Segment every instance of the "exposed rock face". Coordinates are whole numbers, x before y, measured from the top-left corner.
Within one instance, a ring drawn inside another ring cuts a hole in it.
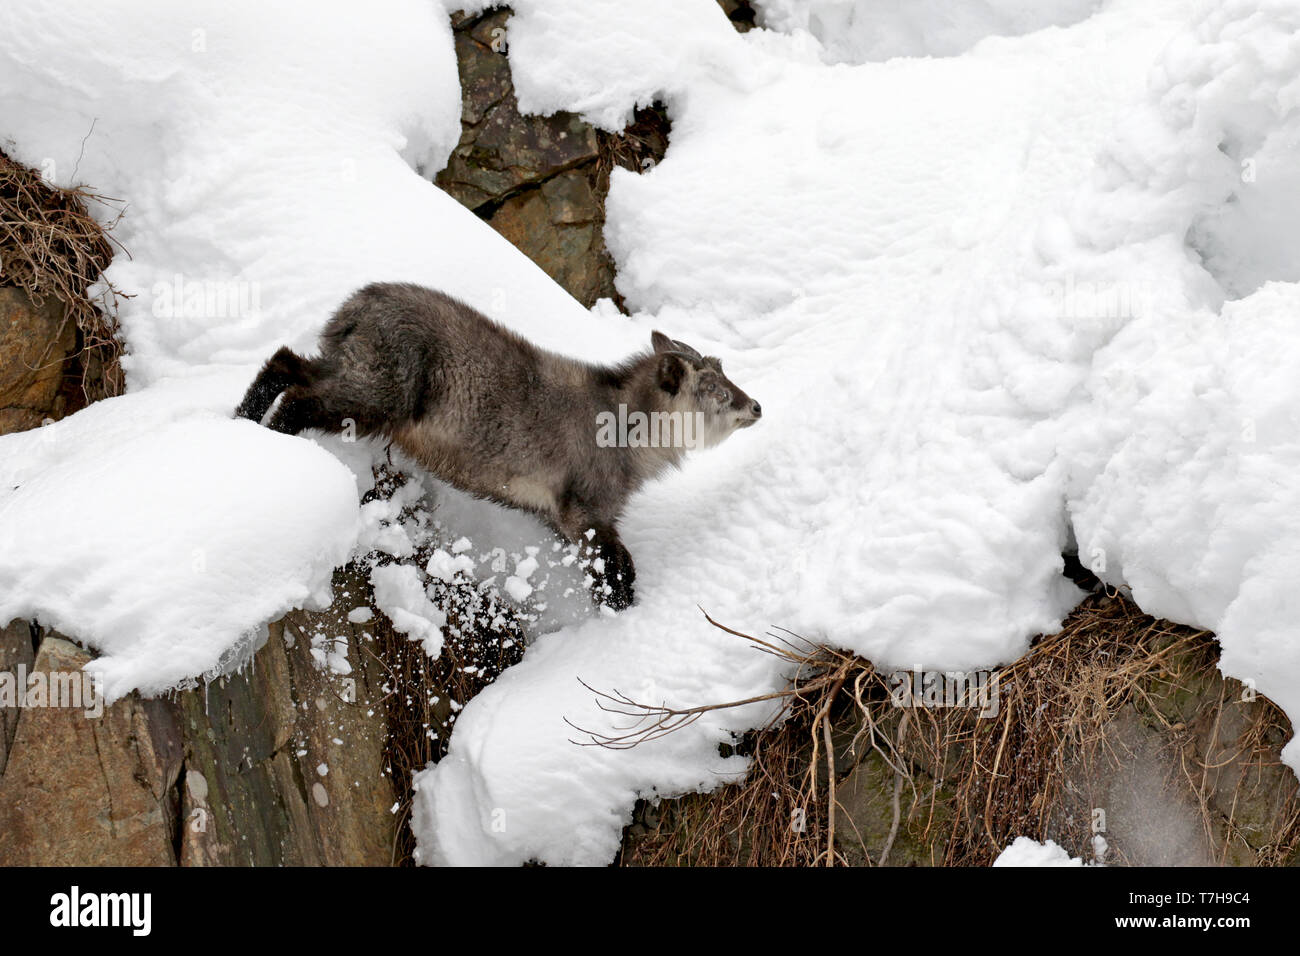
[[[604,219],[602,207],[596,197],[590,175],[583,169],[563,172],[546,181],[538,188],[514,195],[503,203],[490,220],[492,226],[514,245],[524,251],[583,304],[589,306],[601,297],[614,298],[613,274],[601,234]]]
[[[0,673],[17,674],[21,668],[29,672],[34,662],[32,627],[25,621],[18,620],[0,628]],[[16,730],[20,711],[16,708],[0,707],[0,775],[3,775]]]
[[[518,110],[507,59],[506,30],[509,11],[497,11],[476,19],[459,15],[454,34],[462,85],[462,136],[437,184],[471,209],[499,202],[524,187],[540,185],[546,178],[597,158],[598,144],[596,130],[571,113],[560,113],[547,117],[522,117]]]
[[[359,582],[340,574],[335,580],[337,602],[325,612],[296,612],[271,626],[269,638],[244,672],[180,694],[177,701],[186,749],[180,857],[181,865],[390,865],[399,821],[392,808],[406,798],[396,794],[386,769],[386,670],[373,649],[375,624],[350,624],[345,613],[363,601]],[[345,654],[352,671],[345,674],[321,665],[317,657]]]
[[[63,304],[49,295],[39,304],[24,290],[13,287],[0,287],[0,434],[19,431],[39,426],[46,419],[60,417],[64,411],[60,391],[64,375],[64,364],[76,347],[76,326],[68,318]]]
[[[1106,726],[1108,746],[1121,758],[1109,765],[1075,765],[1071,785],[1095,796],[1095,806],[1106,808],[1106,837],[1129,865],[1273,865],[1297,856],[1276,844],[1293,809],[1298,784],[1294,772],[1280,761],[1280,752],[1291,733],[1279,711],[1233,678],[1224,678],[1217,668],[1197,667],[1190,650],[1171,657],[1163,677],[1151,681],[1139,701],[1125,705]]]
[[[718,0],[720,6],[738,32],[745,33],[756,27],[756,12],[748,0]]]
[[[393,812],[407,797],[396,793],[387,768],[387,669],[373,650],[375,624],[349,624],[345,613],[363,601],[360,582],[341,573],[336,579],[336,608],[318,613],[298,612],[271,626],[269,638],[244,672],[207,683],[168,699],[144,700],[133,694],[94,715],[84,707],[0,708],[0,751],[0,768],[0,865],[390,865],[401,818]],[[32,666],[31,627],[16,621],[0,633],[0,671],[78,676],[92,655],[55,635],[45,634]],[[335,667],[321,665],[332,654]]]
[[[34,706],[26,707],[18,713],[13,746],[0,783],[0,865],[174,865],[175,785],[183,757],[174,711],[164,702],[126,698],[96,716],[80,694],[72,706]],[[91,656],[67,641],[48,635],[42,642],[32,669],[52,687],[60,677],[66,686],[82,684],[80,672]]]
[[[666,122],[662,110],[641,110],[636,127],[619,137],[600,132],[573,114],[562,112],[546,117],[520,115],[511,80],[507,41],[508,10],[499,10],[477,18],[457,13],[453,20],[462,86],[462,138],[436,181],[443,189],[481,216],[587,307],[603,296],[619,300],[614,285],[614,268],[603,241],[604,207],[610,169],[617,164],[639,171],[661,158],[667,145]]]

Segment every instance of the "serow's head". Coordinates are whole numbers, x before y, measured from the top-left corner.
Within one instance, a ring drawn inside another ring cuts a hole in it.
[[[698,413],[703,428],[698,443],[705,447],[716,445],[738,429],[753,426],[762,415],[761,406],[723,374],[720,360],[711,356],[704,356],[687,344],[656,331],[652,333],[651,341],[657,362],[656,373],[658,386],[671,397],[668,404],[672,410],[690,414]]]

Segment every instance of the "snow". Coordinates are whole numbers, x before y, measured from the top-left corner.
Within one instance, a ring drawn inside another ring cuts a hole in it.
[[[515,602],[523,602],[535,591],[528,579],[537,571],[539,565],[537,554],[540,549],[534,545],[527,549],[527,556],[516,562],[515,573],[506,579],[504,589]]]
[[[461,575],[472,578],[476,569],[475,562],[470,558],[462,554],[454,556],[440,549],[434,552],[427,563],[425,570],[428,575],[445,583],[452,583]]]
[[[1102,834],[1098,833],[1092,837],[1093,865],[1105,865],[1105,856],[1109,850],[1109,846],[1108,842]]]
[[[1268,196],[1235,203],[1241,160],[1257,151],[1279,167],[1296,120],[1295,4],[1113,3],[1089,18],[1082,5],[1051,5],[1051,29],[954,44],[928,32],[917,49],[946,56],[842,66],[805,32],[732,34],[711,4],[675,2],[642,12],[608,5],[519,0],[509,27],[511,66],[525,109],[571,109],[612,128],[653,97],[667,104],[673,125],[668,156],[642,176],[614,171],[605,233],[635,322],[663,328],[724,359],[730,375],[765,406],[764,422],[637,496],[624,522],[624,538],[638,562],[638,604],[614,621],[593,620],[537,640],[524,659],[464,708],[446,758],[418,778],[414,822],[424,863],[603,863],[612,858],[634,801],[721,785],[746,769],[716,746],[771,715],[759,705],[718,713],[666,738],[621,751],[573,746],[577,728],[615,735],[633,722],[600,712],[582,682],[647,703],[687,706],[746,698],[780,688],[786,676],[741,641],[710,628],[696,608],[750,633],[775,625],[858,652],[882,667],[977,670],[1016,659],[1036,632],[1051,632],[1080,595],[1061,575],[1061,552],[1077,545],[1083,562],[1151,612],[1219,631],[1225,669],[1300,715],[1300,649],[1284,575],[1296,572],[1298,480],[1289,410],[1297,407],[1294,260],[1246,299],[1224,300],[1259,280],[1241,265],[1280,260],[1297,248],[1285,215],[1255,223]],[[1271,244],[1269,258],[1227,252],[1228,236],[1246,233]],[[1286,209],[1287,177],[1264,185]],[[1205,254],[1186,243],[1205,234]]]
[[[1100,0],[967,0],[961,4],[945,0],[753,0],[760,26],[782,32],[807,32],[821,44],[820,54],[827,63],[880,61],[901,56],[950,56],[964,52],[986,37],[1021,35],[1056,25],[1065,26],[1087,18],[1101,5]]]
[[[36,0],[12,0],[0,10],[0,140],[14,157],[129,202],[110,279],[123,290],[130,393],[32,433],[0,438],[0,617],[34,617],[97,649],[110,700],[135,688],[153,694],[243,661],[275,616],[329,600],[330,571],[353,554],[369,559],[377,609],[436,656],[447,617],[435,599],[458,588],[502,587],[537,636],[522,660],[460,710],[447,757],[417,776],[413,818],[421,862],[448,864],[602,864],[612,859],[635,800],[717,787],[748,769],[717,746],[772,716],[770,703],[718,711],[672,735],[625,751],[573,743],[628,729],[581,684],[672,707],[750,698],[784,686],[780,663],[707,624],[699,610],[752,634],[774,625],[863,654],[881,667],[979,671],[1017,658],[1035,634],[1054,630],[1080,595],[1060,574],[1066,548],[1150,612],[1217,632],[1225,669],[1300,716],[1300,612],[1291,583],[1300,569],[1300,339],[1293,330],[1300,298],[1294,151],[1300,136],[1300,7],[1280,0],[969,3],[956,15],[933,3],[761,0],[762,29],[739,36],[712,0],[514,0],[507,41],[521,109],[544,113],[566,108],[616,130],[641,106],[662,100],[673,120],[668,156],[642,175],[613,171],[606,234],[631,319],[606,302],[587,312],[481,221],[428,183],[457,138],[459,108],[448,18],[434,4],[401,0],[366,5],[195,3],[183,9],[68,3],[56,22]],[[642,348],[655,327],[722,357],[730,377],[764,405],[764,420],[637,495],[621,527],[637,566],[637,605],[617,616],[590,613],[581,565],[532,518],[469,499],[417,474],[390,499],[365,502],[377,449],[365,441],[283,437],[228,416],[257,367],[280,343],[308,351],[327,314],[353,289],[377,279],[417,281],[458,295],[546,347],[601,361]],[[344,668],[334,635],[320,634],[324,666]]]
[[[1103,580],[1127,586],[1144,611],[1214,630],[1223,648],[1219,668],[1280,705],[1295,720],[1300,714],[1300,643],[1297,639],[1295,589],[1287,583],[1300,569],[1300,443],[1297,410],[1300,352],[1295,323],[1300,297],[1300,220],[1273,215],[1295,207],[1294,172],[1277,169],[1278,151],[1300,139],[1300,9],[1294,4],[1236,1],[1209,8],[1167,47],[1153,72],[1151,98],[1100,160],[1104,174],[1079,196],[1069,224],[1084,245],[1065,261],[1080,276],[1169,277],[1149,309],[1117,328],[1080,336],[1096,353],[1084,385],[1094,400],[1081,410],[1071,433],[1069,503],[1079,544]],[[1300,769],[1300,750],[1294,737],[1282,753],[1289,766]]]
[[[357,540],[356,497],[352,476],[332,456],[309,442],[291,440],[256,425],[179,405],[192,395],[161,387],[156,397],[142,393],[98,403],[64,422],[0,439],[0,619],[34,618],[103,652],[88,668],[100,677],[109,702],[136,688],[154,694],[244,661],[265,637],[264,624],[297,607],[329,605],[331,570],[346,560]]]
[[[348,643],[346,636],[328,633],[322,624],[317,623],[314,632],[309,635],[309,653],[318,668],[343,676],[349,675],[353,669],[347,657]],[[288,645],[293,646],[296,636]]]
[[[443,629],[447,622],[446,614],[430,600],[416,567],[404,564],[392,564],[374,568],[370,574],[376,605],[390,620],[394,628],[414,640],[420,640],[426,653],[434,659],[440,656],[443,644]]]
[[[1079,867],[1085,865],[1082,859],[1070,856],[1068,852],[1050,839],[1042,843],[1025,836],[1020,836],[1004,849],[991,865],[995,867]]]

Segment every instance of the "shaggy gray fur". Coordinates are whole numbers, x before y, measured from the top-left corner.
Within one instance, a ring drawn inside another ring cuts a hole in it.
[[[652,335],[652,349],[615,366],[596,366],[540,349],[465,304],[438,291],[411,284],[380,283],[362,288],[341,306],[322,331],[319,356],[308,359],[283,347],[266,363],[235,413],[260,422],[282,392],[282,399],[267,426],[290,435],[310,427],[335,434],[350,426],[359,434],[387,437],[439,478],[471,494],[537,514],[593,559],[596,597],[618,610],[631,604],[635,570],[615,527],[628,498],[643,482],[682,460],[684,447],[602,447],[596,442],[600,412],[700,413],[702,445],[716,444],[737,428],[750,426],[761,416],[761,407],[723,375],[720,362],[657,332]]]

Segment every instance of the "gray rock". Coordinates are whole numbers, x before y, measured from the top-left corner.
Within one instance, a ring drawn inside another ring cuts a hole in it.
[[[462,136],[445,169],[438,175],[436,183],[472,210],[500,202],[524,187],[537,184],[556,174],[596,159],[599,143],[595,129],[569,112],[545,117],[520,115],[513,88],[504,40],[509,12],[500,10],[477,21],[464,21],[454,36],[462,84]]]
[[[589,178],[583,170],[571,170],[549,179],[539,188],[520,193],[506,200],[488,221],[494,228],[536,263],[580,302],[590,307],[599,297],[614,297],[613,269],[602,240],[603,212]]]
[[[0,434],[26,430],[40,425],[44,419],[61,417],[59,393],[66,361],[75,348],[76,332],[74,323],[68,319],[63,304],[49,295],[39,304],[24,290],[13,287],[0,287]]]

